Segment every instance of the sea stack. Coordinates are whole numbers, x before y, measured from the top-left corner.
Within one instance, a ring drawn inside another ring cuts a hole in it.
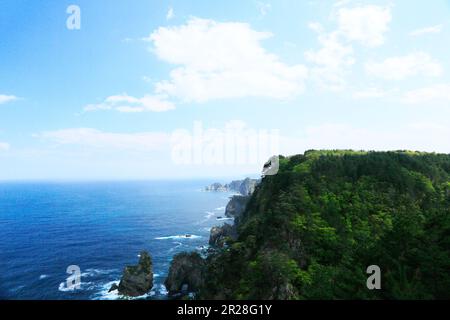
[[[183,252],[174,256],[170,266],[169,273],[164,283],[171,297],[182,296],[187,294],[190,292],[195,292],[203,285],[204,279],[204,275],[205,261],[197,252]]]
[[[150,291],[153,286],[153,278],[152,261],[150,256],[148,252],[144,251],[140,252],[140,257],[138,265],[130,266],[125,267],[122,277],[118,286],[114,284],[111,288],[110,291],[118,289],[119,294],[122,295],[134,297],[141,296],[145,294]]]

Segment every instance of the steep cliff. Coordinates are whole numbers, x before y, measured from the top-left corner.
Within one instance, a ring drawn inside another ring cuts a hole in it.
[[[440,299],[450,299],[450,155],[409,152],[310,151],[303,154],[280,159],[280,169],[277,175],[265,177],[248,201],[237,223],[238,237],[225,248],[208,255],[203,284],[199,290],[198,298],[209,299]],[[379,290],[368,290],[366,268],[372,265],[380,266],[383,287]]]

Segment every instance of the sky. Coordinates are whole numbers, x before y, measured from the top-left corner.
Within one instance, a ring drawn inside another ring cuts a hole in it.
[[[0,180],[67,180],[173,179],[223,177],[239,177],[259,173],[265,161],[273,154],[293,155],[312,149],[407,150],[450,153],[450,0],[410,1],[305,0],[157,1],[144,0],[124,1],[91,0],[51,1],[0,0]]]

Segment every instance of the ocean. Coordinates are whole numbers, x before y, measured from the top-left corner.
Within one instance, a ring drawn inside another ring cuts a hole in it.
[[[141,250],[147,250],[153,258],[154,288],[140,299],[167,299],[167,293],[163,284],[173,255],[183,251],[197,250],[202,253],[208,245],[210,227],[223,224],[224,211],[231,193],[221,192],[203,192],[203,188],[215,181],[195,181],[104,182],[17,182],[0,183],[0,299],[120,299],[116,292],[107,293],[113,283],[118,283],[124,267],[138,262],[138,255]],[[68,290],[66,286],[67,267],[71,265],[78,265],[81,271],[81,289]]]

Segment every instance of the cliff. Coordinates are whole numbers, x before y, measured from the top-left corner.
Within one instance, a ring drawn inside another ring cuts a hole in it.
[[[182,297],[191,292],[196,292],[203,286],[205,266],[205,261],[198,253],[194,252],[191,253],[183,252],[174,256],[174,257],[171,263],[168,275],[164,283],[171,297]]]
[[[237,192],[244,196],[248,196],[248,195],[252,194],[260,180],[256,179],[247,178],[243,180],[235,180],[227,184],[222,184],[218,182],[213,183],[209,186],[205,187],[205,191],[224,192],[228,192],[232,191]]]
[[[250,198],[236,226],[238,233],[237,240],[229,242],[225,249],[216,251],[207,258],[204,284],[199,291],[198,297],[204,299],[450,299],[450,155],[403,151],[395,152],[309,151],[303,154],[281,159],[278,175],[266,176]],[[369,275],[365,272],[370,264],[381,267],[382,290],[369,290],[365,284]]]
[[[245,209],[246,205],[250,198],[249,196],[243,196],[235,195],[237,196],[232,196],[226,207],[225,211],[225,215],[230,218],[238,218],[241,216]]]

